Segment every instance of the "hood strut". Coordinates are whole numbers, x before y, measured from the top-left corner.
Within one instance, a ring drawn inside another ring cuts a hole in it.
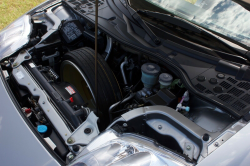
[[[100,1],[96,0],[95,3],[95,90],[94,94],[95,92],[96,104],[96,114],[98,117],[98,108],[99,110],[98,105],[98,52],[97,48],[98,48],[97,44],[98,32],[98,2]]]

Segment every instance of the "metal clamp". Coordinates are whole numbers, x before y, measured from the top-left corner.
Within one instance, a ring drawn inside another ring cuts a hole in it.
[[[71,136],[67,139],[66,144],[70,146],[71,145],[86,145],[94,138],[100,133],[98,128],[97,123],[98,117],[92,112],[91,112],[86,120],[73,132]]]
[[[19,54],[12,65],[12,68],[16,68],[21,65],[21,63],[27,60],[30,60],[31,58],[31,56],[27,50],[22,50],[22,52],[21,50]]]

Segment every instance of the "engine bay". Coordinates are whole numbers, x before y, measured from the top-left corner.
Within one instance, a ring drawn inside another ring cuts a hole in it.
[[[78,16],[72,11],[61,5],[56,5],[49,9],[45,12],[52,13],[58,19],[51,22],[52,17],[44,12],[37,12],[31,16],[33,27],[29,44],[23,49],[19,51],[12,56],[4,59],[1,63],[2,72],[23,113],[40,135],[50,146],[59,158],[66,163],[73,161],[80,154],[84,154],[91,141],[98,139],[100,134],[104,135],[111,131],[115,133],[126,140],[129,134],[133,134],[133,139],[149,139],[156,148],[165,147],[160,150],[176,157],[182,157],[184,163],[192,165],[201,161],[247,124],[244,120],[236,118],[226,111],[190,92],[183,82],[184,80],[167,64],[161,60],[141,52],[115,40],[100,29],[98,36],[98,95],[94,96],[95,88],[95,79],[94,48],[95,42],[94,24]],[[136,148],[132,149],[131,155],[136,153]],[[61,24],[56,27],[59,19]],[[226,100],[231,100],[229,95]]]

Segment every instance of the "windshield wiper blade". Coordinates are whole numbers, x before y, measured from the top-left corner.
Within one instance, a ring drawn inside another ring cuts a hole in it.
[[[161,40],[156,36],[146,24],[142,18],[141,18],[137,12],[128,5],[128,7],[127,8],[132,17],[145,31],[156,45],[160,45],[161,44]]]
[[[150,18],[158,19],[165,22],[181,27],[181,28],[189,30],[196,33],[205,35],[208,37],[215,39],[230,48],[237,52],[240,57],[247,58],[248,60],[250,59],[247,53],[250,50],[247,48],[242,46],[242,44],[241,44],[236,41],[229,40],[226,36],[222,36],[218,34],[214,34],[214,33],[201,27],[201,28],[197,25],[195,25],[192,23],[175,16],[165,14],[151,11],[145,10],[139,10],[136,12],[142,16]],[[241,48],[243,52],[239,51],[238,47],[242,47]],[[237,47],[231,46],[233,45],[237,45]]]
[[[171,16],[166,14],[159,13],[145,10],[138,10],[137,12],[138,14],[142,14],[143,16],[156,18],[169,23],[180,27],[185,29],[190,30],[197,33],[201,33],[202,31],[201,29],[196,26],[195,26],[191,24],[190,23],[178,18],[178,17]]]

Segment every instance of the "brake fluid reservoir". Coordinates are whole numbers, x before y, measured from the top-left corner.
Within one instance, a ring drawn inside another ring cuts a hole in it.
[[[172,75],[171,75],[167,73],[163,73],[161,74],[160,74],[159,78],[160,88],[162,89],[166,88],[172,83],[173,79]]]
[[[145,88],[152,88],[156,83],[160,72],[160,68],[157,64],[151,63],[146,63],[142,65],[141,69],[142,73],[142,77],[141,80],[143,83]]]

